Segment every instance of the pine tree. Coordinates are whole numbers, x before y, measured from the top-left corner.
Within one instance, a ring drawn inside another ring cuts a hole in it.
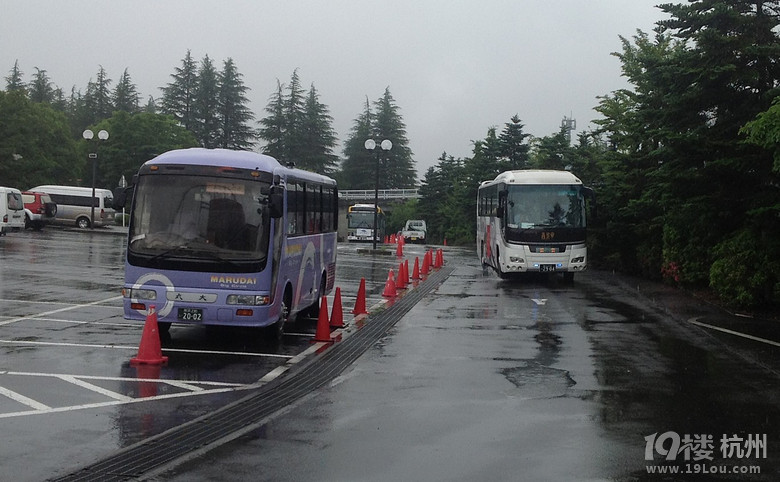
[[[526,140],[530,135],[523,132],[523,125],[518,115],[516,113],[505,126],[498,138],[499,143],[500,155],[508,160],[507,170],[523,169],[528,167],[529,157],[529,146]]]
[[[336,135],[332,127],[332,118],[329,114],[327,106],[319,102],[319,95],[312,83],[304,107],[304,115],[301,127],[303,131],[303,150],[299,162],[300,168],[328,175],[334,172],[338,163],[338,157],[332,153],[337,141]]]
[[[304,154],[304,131],[303,127],[305,114],[305,92],[301,85],[297,69],[293,73],[288,86],[287,93],[284,97],[284,110],[286,130],[282,159],[286,162],[293,162],[297,164]]]
[[[18,60],[16,60],[12,69],[7,77],[5,77],[6,83],[6,91],[10,92],[16,90],[20,90],[24,91],[26,87],[23,80],[23,75],[18,65]]]
[[[52,103],[54,99],[54,90],[53,85],[48,76],[46,70],[42,70],[35,66],[36,73],[33,75],[33,79],[30,83],[28,89],[28,95],[31,101],[41,103]]]
[[[279,160],[281,160],[284,153],[285,138],[287,127],[284,110],[284,102],[283,85],[277,78],[277,90],[270,98],[265,110],[268,115],[259,121],[260,127],[258,133],[258,137],[267,143],[262,147],[262,152]]]
[[[373,125],[373,131],[377,144],[386,139],[390,140],[393,144],[391,151],[379,153],[382,160],[380,164],[380,188],[384,189],[393,188],[413,188],[416,184],[416,174],[411,150],[408,146],[408,140],[406,136],[406,128],[394,99],[388,87],[381,98],[374,103],[375,113],[375,121]]]
[[[114,91],[113,102],[116,110],[131,113],[135,113],[139,111],[139,94],[136,87],[132,82],[127,69],[125,69],[121,78]]]
[[[88,124],[93,124],[107,118],[111,117],[113,110],[110,88],[111,81],[108,77],[104,68],[100,66],[95,83],[90,81],[87,87],[87,91],[84,97],[84,106],[89,116],[89,120]]]
[[[174,80],[161,89],[163,93],[160,109],[162,113],[173,115],[175,119],[181,123],[184,127],[190,130],[194,129],[196,124],[194,116],[194,106],[197,89],[198,73],[198,67],[196,63],[192,58],[190,50],[188,50],[180,68],[176,68],[174,73],[170,75]]]
[[[156,114],[158,111],[157,103],[154,97],[150,95],[146,104],[143,109],[143,112],[151,114]]]
[[[228,58],[223,65],[223,69],[219,75],[218,113],[221,125],[220,130],[221,137],[220,146],[224,148],[244,150],[251,148],[254,144],[257,133],[249,127],[249,122],[255,118],[248,106],[248,100],[245,94],[248,89],[241,79],[242,75],[238,72],[232,59]]]
[[[332,118],[329,114],[328,107],[319,101],[319,95],[313,84],[308,94],[301,86],[300,78],[296,68],[287,87],[277,80],[277,90],[270,98],[265,110],[267,116],[260,120],[259,138],[265,141],[263,152],[276,158],[284,163],[293,162],[297,167],[325,174],[334,174],[339,159],[332,153],[337,141],[335,133],[332,128]]]
[[[375,137],[372,125],[373,117],[367,97],[366,99],[363,112],[354,122],[349,136],[345,143],[344,150],[344,158],[341,168],[341,181],[344,189],[369,189],[374,188],[378,170],[378,153],[367,150],[364,146],[366,140]]]
[[[194,125],[190,129],[203,147],[214,148],[220,145],[221,134],[220,130],[221,126],[218,111],[219,107],[218,102],[219,89],[218,74],[211,59],[206,55],[202,60],[198,71],[197,86],[193,102]]]

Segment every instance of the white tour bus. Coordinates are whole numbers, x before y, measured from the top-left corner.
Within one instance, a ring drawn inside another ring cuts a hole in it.
[[[583,186],[582,181],[570,172],[549,170],[516,170],[501,173],[493,180],[482,182],[478,190],[476,247],[483,265],[492,267],[503,279],[514,273],[533,272],[562,272],[566,281],[572,281],[575,273],[585,271],[587,264],[585,198],[593,198],[593,190]]]
[[[92,198],[92,187],[61,186],[51,185],[43,185],[31,188],[30,191],[42,192],[48,194],[53,202],[57,204],[57,214],[52,223],[65,224],[73,224],[82,229],[90,228],[92,221],[92,208],[94,205],[94,223],[96,227],[113,222],[115,212],[112,208],[113,200],[113,195],[111,191],[106,189],[95,189],[95,199]]]

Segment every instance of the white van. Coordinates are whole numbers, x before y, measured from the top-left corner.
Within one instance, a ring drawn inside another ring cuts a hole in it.
[[[105,189],[95,189],[95,199],[92,198],[92,187],[85,187],[44,185],[31,188],[30,191],[41,192],[48,194],[53,202],[57,204],[57,214],[52,223],[63,224],[74,224],[78,227],[83,229],[91,227],[92,206],[94,206],[94,223],[96,227],[113,222],[115,212],[112,208],[113,198],[112,191]]]
[[[0,187],[0,235],[5,235],[8,231],[24,229],[25,221],[24,205],[20,189],[5,187]]]

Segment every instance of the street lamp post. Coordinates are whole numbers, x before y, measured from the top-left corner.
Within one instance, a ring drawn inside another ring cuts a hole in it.
[[[379,171],[380,155],[378,152],[377,157],[375,172],[374,208],[373,231],[373,250],[376,250],[378,231],[377,221],[378,215],[378,197]],[[365,141],[364,146],[367,150],[372,151],[376,148],[376,143],[372,138]],[[380,144],[382,150],[389,151],[392,147],[392,141],[385,139]]]
[[[97,166],[97,147],[94,153],[89,153],[88,156],[92,161],[92,181],[91,185],[92,189],[91,215],[90,220],[90,229],[94,229],[95,207],[96,176]],[[82,136],[85,140],[89,141],[94,138],[93,130],[87,129],[83,131]],[[98,139],[103,140],[107,140],[109,137],[109,133],[105,130],[100,130],[98,133]]]

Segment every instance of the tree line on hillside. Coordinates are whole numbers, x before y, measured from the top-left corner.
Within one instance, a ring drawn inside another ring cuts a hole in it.
[[[277,81],[277,91],[271,95],[263,118],[257,121],[249,106],[248,89],[233,59],[227,58],[219,70],[208,54],[196,63],[189,50],[171,75],[171,81],[161,88],[162,96],[157,100],[152,97],[141,107],[139,93],[126,68],[116,87],[102,66],[83,92],[72,87],[69,97],[51,81],[46,70],[36,68],[31,80],[25,83],[17,61],[6,78],[6,90],[0,92],[0,114],[5,120],[0,125],[0,177],[6,184],[24,186],[53,182],[80,184],[91,182],[91,166],[86,162],[88,152],[99,150],[99,185],[114,186],[121,176],[130,177],[143,162],[167,150],[195,146],[247,150],[255,149],[301,168],[337,177],[342,186],[360,188],[365,181],[361,164],[375,165],[375,160],[362,151],[349,151],[343,161],[334,152],[338,144],[328,106],[322,102],[314,83],[306,92],[296,69],[287,85]],[[405,125],[390,91],[386,89],[384,95],[358,117],[353,135],[369,135],[379,138],[393,138],[395,146],[391,155],[383,160],[391,174],[383,177],[384,187],[412,187],[416,181],[412,154],[405,136]],[[82,130],[89,128],[109,131],[110,142],[93,144],[81,139]],[[49,143],[37,138],[45,132],[51,138]]]

